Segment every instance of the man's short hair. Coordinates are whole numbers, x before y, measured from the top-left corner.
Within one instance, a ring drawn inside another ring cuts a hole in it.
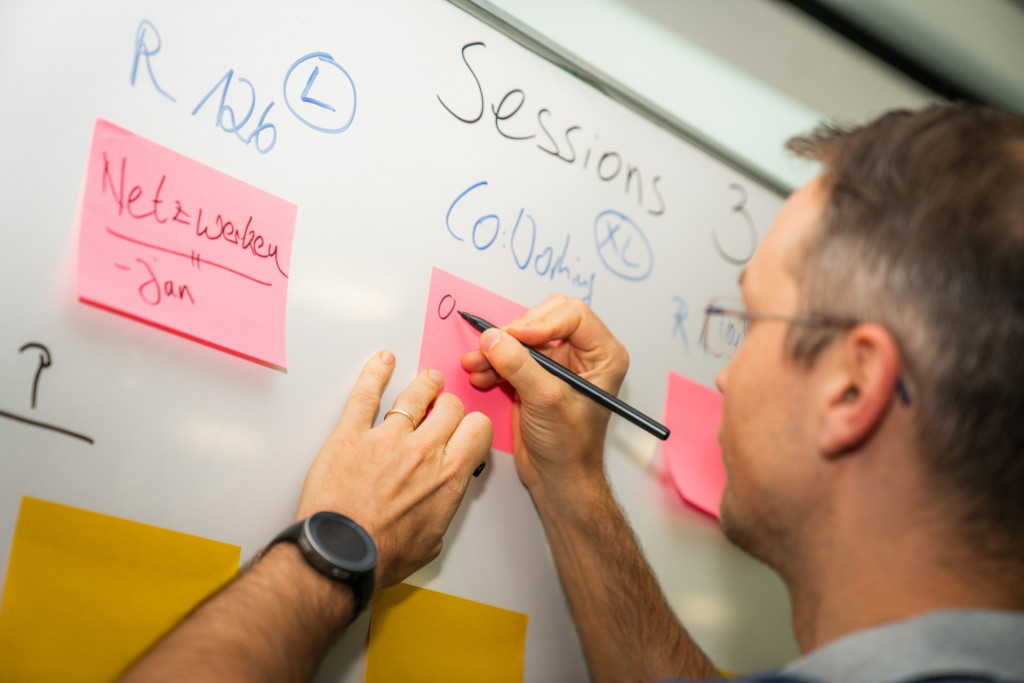
[[[993,559],[1024,563],[1024,281],[1024,118],[990,108],[964,105],[934,105],[916,112],[891,112],[864,126],[843,130],[829,126],[790,141],[788,147],[797,154],[822,161],[829,198],[821,225],[798,266],[803,312],[879,322],[891,332],[900,346],[902,366],[916,412],[917,435],[936,496],[947,501],[978,550]],[[808,365],[830,340],[829,334],[794,326],[790,335],[790,353]]]

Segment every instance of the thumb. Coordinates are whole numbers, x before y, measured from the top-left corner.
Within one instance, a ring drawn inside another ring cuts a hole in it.
[[[551,376],[531,357],[527,348],[506,332],[497,328],[492,328],[485,331],[480,338],[481,350],[495,372],[512,385],[522,397],[524,388],[540,386],[543,381]]]

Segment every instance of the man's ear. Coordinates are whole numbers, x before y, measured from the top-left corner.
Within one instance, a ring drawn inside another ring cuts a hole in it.
[[[830,375],[824,396],[824,416],[819,437],[819,449],[827,458],[837,458],[855,449],[868,440],[884,420],[896,396],[895,390],[900,371],[900,352],[896,341],[884,327],[875,323],[861,323],[852,328],[847,335],[841,349],[831,357]]]

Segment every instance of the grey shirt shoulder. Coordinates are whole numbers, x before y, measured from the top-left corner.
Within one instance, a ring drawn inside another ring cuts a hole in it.
[[[935,675],[966,674],[980,675],[1013,681],[1024,681],[1024,612],[993,610],[946,610],[857,632],[839,638],[797,660],[783,670],[786,674],[832,682],[855,683],[896,683]]]

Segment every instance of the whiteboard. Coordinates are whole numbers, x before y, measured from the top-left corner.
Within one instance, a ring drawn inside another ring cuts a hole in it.
[[[556,292],[585,298],[632,353],[622,397],[649,415],[661,416],[668,371],[711,385],[721,363],[699,349],[702,309],[711,297],[736,293],[738,273],[782,204],[779,194],[536,54],[464,10],[440,0],[346,0],[303,4],[219,2],[4,3],[0,11],[0,159],[0,226],[7,249],[0,296],[0,565],[6,566],[21,496],[32,496],[239,545],[247,559],[292,519],[306,468],[335,421],[363,361],[383,347],[394,351],[399,363],[382,405],[389,405],[415,373],[431,271],[435,266],[528,306]],[[78,214],[92,130],[97,116],[297,205],[286,319],[287,370],[269,368],[78,301],[75,284]],[[784,587],[774,574],[727,544],[713,521],[684,505],[660,472],[656,440],[613,418],[606,461],[609,477],[670,601],[700,644],[727,670],[748,671],[778,665],[795,654]],[[507,454],[494,452],[451,526],[441,558],[409,579],[417,585],[529,614],[525,680],[584,681],[586,668],[536,514]],[[316,120],[288,81],[289,71],[313,54],[326,54],[350,81],[353,96],[335,108],[335,120]],[[368,616],[362,616],[331,653],[317,680],[360,681]],[[225,75],[232,73],[227,105],[256,112],[237,134],[217,125]],[[72,434],[34,426],[12,415],[59,427]],[[29,343],[45,346],[52,363],[40,370],[41,350]],[[608,216],[625,228],[609,239]]]

